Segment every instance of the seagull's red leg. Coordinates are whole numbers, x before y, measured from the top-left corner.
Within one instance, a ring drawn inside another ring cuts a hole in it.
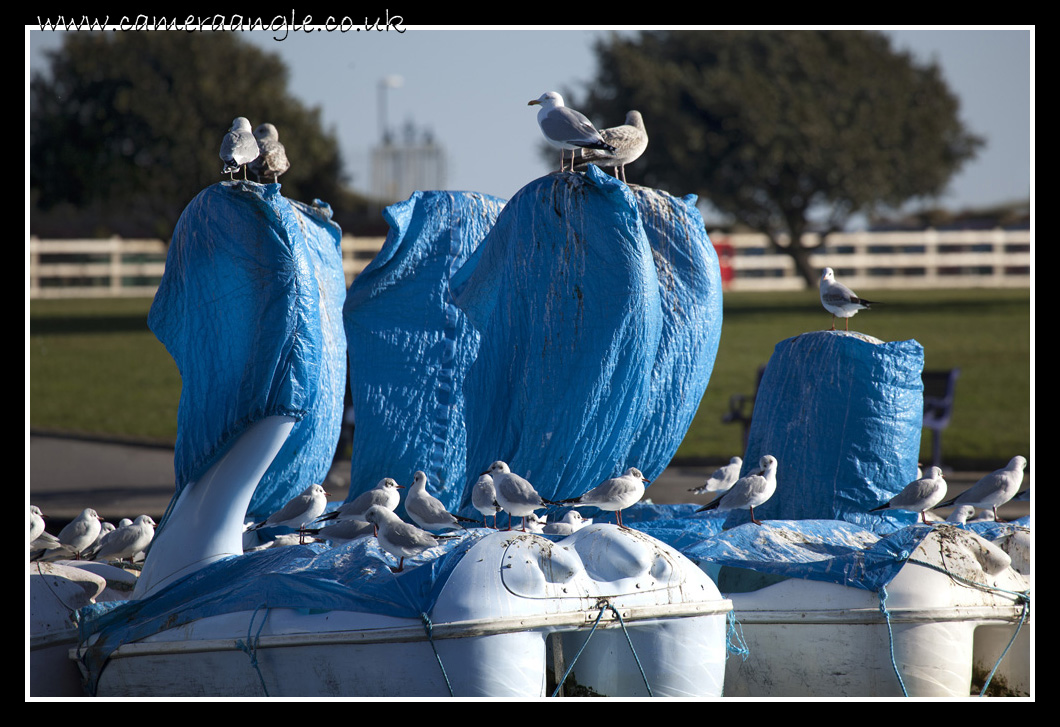
[[[762,524],[759,520],[755,519],[753,511],[753,507],[749,507],[752,522],[758,525],[762,525]]]

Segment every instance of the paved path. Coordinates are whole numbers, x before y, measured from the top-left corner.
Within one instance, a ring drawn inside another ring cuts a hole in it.
[[[30,502],[40,507],[48,519],[50,532],[56,532],[54,525],[73,518],[86,507],[93,507],[106,520],[114,522],[121,518],[147,514],[158,520],[168,505],[174,490],[173,449],[166,448],[74,438],[30,435]],[[648,488],[647,497],[659,504],[709,501],[710,497],[690,495],[688,490],[700,486],[714,467],[676,464],[671,466]],[[337,464],[325,485],[332,501],[345,500],[349,485],[349,462]],[[973,484],[984,473],[965,472],[950,474],[947,478],[951,495],[957,494]],[[1028,502],[1015,502],[1002,507],[1001,516],[1011,520],[1029,513]],[[1029,487],[1030,477],[1028,473],[1021,489]]]

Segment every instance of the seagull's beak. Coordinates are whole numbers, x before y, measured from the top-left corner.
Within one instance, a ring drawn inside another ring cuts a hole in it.
[[[406,487],[401,485],[396,485],[396,488],[399,489],[406,489]]]
[[[540,103],[540,101],[536,99],[534,100],[529,101],[527,105],[539,105]]]

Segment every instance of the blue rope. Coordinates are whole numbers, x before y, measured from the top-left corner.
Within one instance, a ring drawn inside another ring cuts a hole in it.
[[[979,695],[981,697],[985,696],[987,689],[993,678],[995,673],[1015,641],[1021,629],[1024,624],[1029,611],[1030,600],[1029,593],[1022,596],[1023,608],[1019,622],[1013,635],[1000,657],[989,674]]]
[[[741,656],[745,662],[749,655],[749,650],[746,645],[742,630],[742,626],[736,618],[735,610],[730,610],[727,615],[726,654],[726,661],[730,653]]]
[[[634,658],[645,684],[649,696],[653,696],[650,686],[624,623],[618,610],[608,602],[604,602],[601,606],[598,614],[588,635],[561,679],[558,680],[557,685],[551,696],[555,697],[567,679],[595,631],[604,613],[608,609],[614,613],[622,628]]]
[[[903,696],[907,697],[909,696],[895,660],[894,651],[894,641],[889,611],[886,607],[886,603],[887,595],[885,586],[881,586],[879,594],[880,600],[880,611],[884,614],[886,621],[888,630],[890,655],[892,667],[900,685],[902,690]]]
[[[257,651],[257,645],[260,639],[260,634],[267,620],[268,610],[267,606],[262,605],[257,607],[252,614],[248,627],[247,641],[237,640],[235,645],[250,657],[251,666],[254,668],[259,678],[265,697],[269,696],[267,688],[258,664]],[[257,634],[251,639],[251,631],[254,619],[258,611],[264,608],[266,611],[265,616],[258,628]]]
[[[428,639],[440,668],[450,694],[450,696],[455,696],[449,679],[439,654],[433,640],[433,624],[427,613],[421,613],[421,617]]]

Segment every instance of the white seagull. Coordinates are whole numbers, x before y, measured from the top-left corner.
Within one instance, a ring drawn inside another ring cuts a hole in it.
[[[970,522],[990,522],[994,521],[992,510],[985,510],[977,516],[975,516],[975,507],[971,505],[962,505],[955,508],[946,519],[946,522],[963,524]]]
[[[301,537],[299,542],[304,542],[305,527],[322,514],[327,505],[328,494],[320,484],[314,484],[290,500],[279,510],[271,515],[264,522],[253,525],[247,531],[256,530],[265,527],[290,527],[298,530]]]
[[[373,488],[359,495],[353,500],[342,505],[332,512],[324,514],[318,517],[316,522],[334,521],[338,522],[350,520],[365,523],[367,510],[375,504],[394,512],[400,501],[400,490],[405,488],[396,482],[393,478],[385,477],[378,482]]]
[[[439,545],[439,540],[432,534],[400,519],[395,513],[378,506],[372,506],[366,514],[367,521],[376,527],[378,541],[382,549],[400,559],[397,569],[392,568],[393,572],[403,571],[403,560],[407,557],[413,557],[432,547]]]
[[[701,494],[714,492],[722,494],[728,490],[738,480],[743,461],[740,456],[733,456],[728,464],[716,470],[710,475],[702,486],[688,490],[694,494]]]
[[[597,149],[580,149],[575,151],[573,161],[575,171],[583,171],[590,162],[598,166],[611,168],[615,177],[626,181],[624,167],[639,158],[644,152],[648,144],[648,138],[641,113],[633,109],[626,114],[624,125],[599,130],[603,140],[614,147],[615,151],[611,153]]]
[[[237,117],[233,122],[230,129],[223,138],[219,152],[219,156],[224,163],[221,173],[230,173],[230,179],[234,179],[234,173],[242,166],[245,180],[247,176],[246,165],[255,160],[260,155],[258,143],[254,136],[250,122],[244,117]]]
[[[548,92],[527,104],[541,106],[537,118],[541,130],[547,141],[553,146],[560,149],[561,172],[565,170],[565,150],[586,149],[594,149],[605,150],[609,153],[615,153],[615,147],[605,141],[601,134],[583,114],[565,106],[562,96],[556,92]]]
[[[725,495],[700,508],[696,512],[716,509],[721,512],[739,509],[749,509],[752,522],[759,525],[763,524],[754,518],[754,507],[760,506],[770,499],[776,489],[776,478],[777,460],[771,455],[764,455],[760,460],[761,474],[752,473],[738,480],[733,485]]]
[[[502,509],[496,499],[496,492],[492,477],[488,474],[482,474],[478,479],[472,490],[472,505],[483,517],[483,526],[487,527],[487,518],[492,516],[494,520],[493,528],[497,530],[497,513]]]
[[[615,512],[619,527],[625,528],[622,522],[621,511],[633,505],[643,497],[645,490],[645,484],[651,482],[643,476],[640,470],[634,467],[630,467],[622,475],[608,479],[596,487],[579,497],[561,500],[562,504],[572,504],[597,507],[602,510]]]
[[[820,297],[823,307],[832,314],[832,325],[830,330],[835,330],[835,317],[838,316],[845,319],[846,330],[849,330],[849,318],[855,315],[858,311],[881,303],[860,298],[849,288],[835,280],[833,268],[825,267],[820,282]]]
[[[102,518],[98,515],[94,509],[86,508],[81,514],[62,529],[58,537],[61,544],[65,549],[73,553],[75,558],[79,560],[83,551],[89,548],[100,535]]]
[[[493,477],[497,501],[503,510],[509,514],[509,521],[508,530],[511,530],[511,517],[518,516],[522,518],[522,531],[526,531],[526,517],[533,514],[535,510],[544,508],[555,503],[544,499],[525,478],[511,472],[508,464],[502,461],[495,461],[484,474],[489,474]]]
[[[98,547],[93,555],[93,560],[116,560],[121,561],[132,558],[147,548],[154,536],[156,524],[149,515],[144,514],[137,517],[131,524],[118,528],[102,537]]]
[[[465,528],[460,522],[477,523],[477,521],[449,513],[442,502],[426,491],[427,477],[423,471],[416,471],[405,502],[405,509],[409,516],[420,528],[433,532]]]
[[[326,540],[334,546],[344,544],[362,537],[375,534],[375,526],[365,520],[352,519],[336,520],[320,528],[310,528],[305,531],[321,540]]]
[[[1003,522],[997,518],[997,508],[1005,504],[1015,496],[1022,483],[1027,460],[1023,457],[1017,455],[1004,467],[985,476],[970,488],[958,496],[938,505],[938,507],[969,505],[979,508],[988,508],[992,510],[995,522]]]
[[[577,510],[570,510],[560,521],[550,522],[545,524],[542,531],[544,534],[567,535],[573,534],[585,526],[592,523],[592,519],[585,519]]]
[[[278,131],[272,123],[263,123],[256,128],[253,133],[258,147],[259,155],[249,164],[250,170],[260,182],[265,183],[269,181],[276,183],[281,175],[288,170],[290,166],[284,145],[279,141]]]
[[[919,513],[919,519],[926,524],[927,520],[926,512],[932,509],[946,497],[947,487],[941,468],[932,465],[924,477],[908,484],[885,504],[874,508],[869,512],[875,512],[887,509],[897,509],[915,512]]]
[[[41,510],[36,505],[30,505],[29,514],[29,542],[31,543],[39,538],[45,530],[45,524]]]

